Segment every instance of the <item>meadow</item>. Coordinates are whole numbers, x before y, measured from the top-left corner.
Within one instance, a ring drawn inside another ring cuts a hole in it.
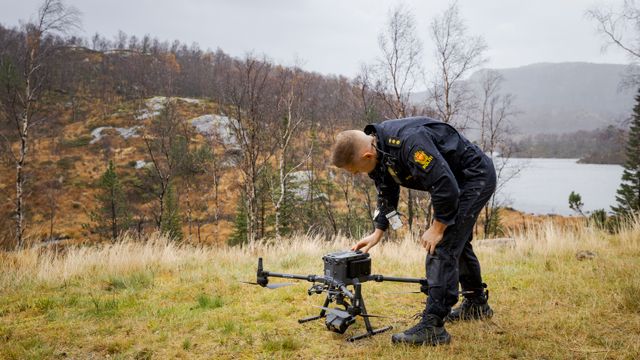
[[[273,290],[241,284],[240,280],[254,281],[257,258],[263,256],[266,270],[307,274],[321,274],[323,253],[349,248],[356,240],[340,237],[330,241],[307,236],[235,247],[179,245],[155,234],[145,242],[136,242],[126,237],[117,243],[63,248],[37,248],[0,254],[0,359],[160,359],[173,358],[196,359],[348,358],[507,359],[640,359],[640,219],[613,235],[588,225],[558,225],[547,221],[514,235],[514,246],[476,245],[495,314],[492,320],[447,324],[453,343],[438,347],[394,346],[389,336],[416,323],[412,316],[423,309],[424,294],[400,294],[418,289],[412,284],[366,283],[363,291],[369,312],[391,317],[371,319],[375,327],[394,325],[394,330],[353,343],[345,342],[346,337],[365,331],[361,318],[342,335],[327,331],[322,320],[299,324],[296,319],[317,313],[324,297],[307,295],[308,282]],[[394,242],[383,242],[371,251],[374,274],[424,277],[424,249],[411,239]],[[575,256],[588,250],[593,256]]]

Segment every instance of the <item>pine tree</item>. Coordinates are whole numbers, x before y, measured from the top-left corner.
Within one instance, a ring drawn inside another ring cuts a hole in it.
[[[182,240],[184,235],[182,229],[182,220],[181,218],[178,200],[173,183],[170,183],[168,187],[164,204],[165,208],[162,214],[164,214],[161,225],[161,231],[172,239],[177,240]]]
[[[130,227],[131,223],[131,219],[127,205],[126,199],[113,162],[109,161],[108,167],[100,179],[98,185],[101,190],[96,197],[97,203],[99,204],[98,209],[89,215],[95,224],[93,230],[103,236],[109,236],[112,240],[116,239],[120,232]]]
[[[502,224],[502,220],[499,208],[495,207],[489,212],[489,216],[487,220],[485,220],[485,237],[496,237],[502,235],[504,231]]]
[[[616,200],[618,205],[611,208],[618,215],[625,217],[640,213],[640,90],[635,99],[636,103],[633,113],[626,149],[626,159],[622,178],[622,182],[617,192]]]
[[[569,207],[581,216],[584,216],[584,213],[582,209],[584,205],[580,194],[573,191],[570,194],[568,199],[569,203]]]
[[[231,236],[228,238],[227,243],[228,245],[233,246],[243,244],[247,242],[247,214],[244,196],[241,196],[238,202],[236,211],[236,215],[234,223],[234,230]]]

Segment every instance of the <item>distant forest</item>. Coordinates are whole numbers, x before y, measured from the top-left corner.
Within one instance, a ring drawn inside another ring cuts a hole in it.
[[[611,125],[610,126],[590,131],[580,131],[562,134],[540,134],[528,136],[513,142],[512,146],[513,150],[512,157],[542,158],[577,158],[583,163],[606,164],[624,164],[625,158],[625,147],[628,131]]]

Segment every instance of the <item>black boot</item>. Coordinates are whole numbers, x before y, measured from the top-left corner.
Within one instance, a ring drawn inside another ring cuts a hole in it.
[[[493,315],[493,311],[488,304],[488,290],[477,295],[466,296],[460,306],[453,309],[445,319],[445,321],[453,322],[460,320],[479,320],[491,318]]]
[[[422,318],[415,326],[401,333],[395,334],[392,337],[392,343],[403,343],[415,345],[433,345],[431,346],[450,343],[451,337],[444,327],[444,323],[443,319],[436,315],[423,313]]]

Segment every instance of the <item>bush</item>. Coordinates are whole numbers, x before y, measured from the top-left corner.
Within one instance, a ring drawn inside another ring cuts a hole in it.
[[[593,211],[591,215],[589,217],[589,223],[596,227],[600,229],[605,229],[606,227],[608,218],[607,213],[604,209],[598,209]]]
[[[71,170],[74,166],[75,162],[81,160],[81,157],[77,156],[72,156],[70,157],[65,157],[60,159],[56,162],[56,166],[61,169],[66,171]]]
[[[92,137],[88,135],[83,135],[79,137],[74,139],[63,139],[60,143],[60,145],[64,148],[70,148],[83,147],[88,146],[92,139]]]

